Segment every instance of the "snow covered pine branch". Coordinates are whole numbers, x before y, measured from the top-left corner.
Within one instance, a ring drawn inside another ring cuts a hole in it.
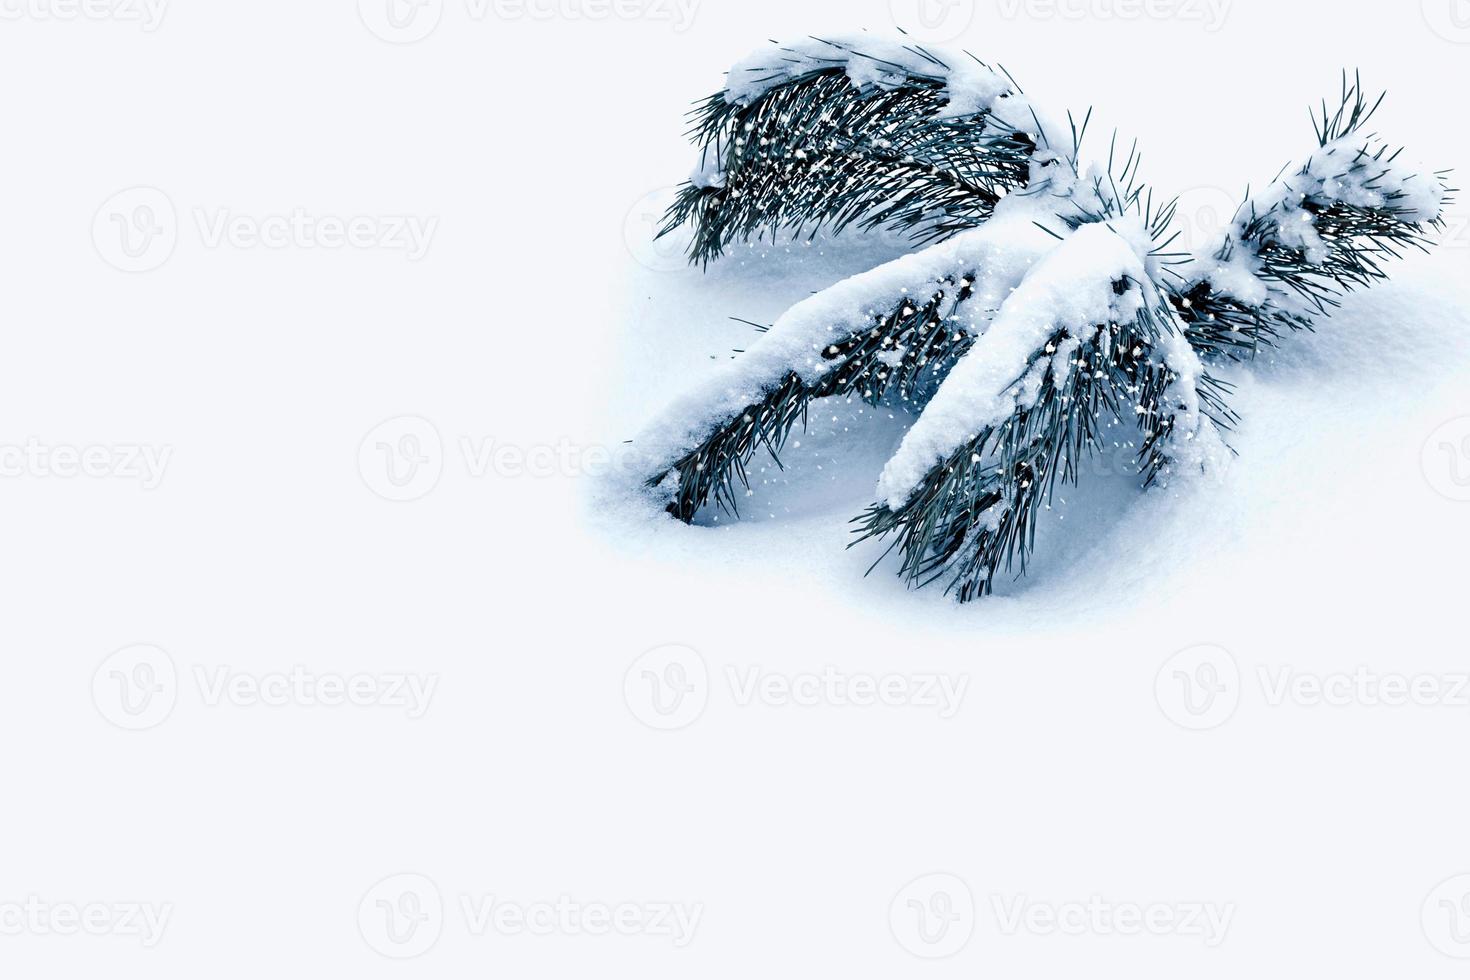
[[[668,212],[664,232],[692,224],[691,261],[707,264],[734,243],[847,229],[900,229],[917,250],[792,306],[749,351],[680,399],[637,440],[647,487],[675,518],[688,522],[710,504],[736,514],[755,454],[776,456],[816,399],[840,397],[903,407],[918,417],[879,479],[873,506],[855,521],[860,539],[891,539],[904,578],[915,587],[939,580],[962,602],[988,594],[998,573],[1024,574],[1040,514],[1059,483],[1076,483],[1108,425],[1138,425],[1142,484],[1209,471],[1228,452],[1221,435],[1235,420],[1211,364],[1244,359],[1330,313],[1345,292],[1384,278],[1383,261],[1427,244],[1450,194],[1443,176],[1408,167],[1363,129],[1378,106],[1346,75],[1336,109],[1323,103],[1311,155],[1242,204],[1223,238],[1198,254],[1170,253],[1173,203],[1157,206],[1138,178],[1136,153],[1088,167],[1078,160],[1085,124],[1049,119],[1010,78],[972,57],[866,38],[806,41],[757,53],[730,70],[727,86],[697,107],[698,167]]]

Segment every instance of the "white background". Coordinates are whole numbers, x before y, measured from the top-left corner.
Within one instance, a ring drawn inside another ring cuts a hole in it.
[[[1262,676],[1425,675],[1444,692],[1470,669],[1464,595],[1470,453],[1466,211],[1459,210],[1440,252],[1396,266],[1394,283],[1358,297],[1320,333],[1241,373],[1239,459],[1221,488],[1092,498],[1032,581],[966,609],[903,586],[845,543],[883,453],[831,451],[855,478],[796,489],[771,489],[764,518],[732,532],[676,527],[632,513],[579,465],[632,437],[671,395],[751,337],[730,315],[762,320],[872,258],[859,247],[748,250],[702,276],[676,267],[637,234],[661,193],[688,174],[683,115],[735,59],[767,39],[892,27],[889,3],[722,0],[600,8],[431,6],[397,40],[379,4],[175,1],[150,25],[131,6],[4,0],[0,335],[0,605],[6,632],[0,719],[6,762],[0,817],[0,971],[6,976],[1074,976],[1462,976],[1470,949],[1470,906],[1454,919],[1470,871],[1465,704],[1273,702]],[[1463,1],[1231,3],[1218,23],[1204,4],[1158,4],[1137,18],[1104,1],[1055,6],[960,2],[928,9],[936,32],[1009,69],[1041,103],[1097,111],[1094,151],[1114,127],[1145,149],[1145,173],[1197,222],[1313,145],[1305,110],[1352,65],[1391,94],[1376,127],[1437,167],[1464,167],[1470,12]],[[922,706],[739,704],[728,669],[791,676],[827,669],[873,678],[941,673],[969,685],[954,718]],[[473,933],[462,899],[528,907],[565,896],[584,906],[680,904],[703,915],[683,949],[667,935]],[[997,908],[1062,906],[1096,897],[1115,905],[1230,908],[1225,937],[1006,929]],[[421,718],[398,706],[213,699],[199,677],[262,680],[297,667],[317,678],[432,676],[438,684]],[[427,251],[212,240],[206,226],[224,214],[250,227],[297,210],[316,219],[438,219]],[[706,706],[677,731],[657,731],[638,692],[644,653],[673,643]],[[148,903],[171,915],[155,946],[126,930],[68,936],[15,910]],[[125,273],[116,218],[137,219],[132,187],[150,188],[153,223],[178,241]],[[423,433],[431,479],[397,503],[377,443]],[[374,926],[408,880],[431,898],[414,959]],[[958,902],[944,960],[906,931],[909,898],[929,904],[938,888]],[[1228,708],[1201,731],[1170,685],[1213,664]],[[141,657],[159,669],[153,715],[128,716],[118,697]],[[134,447],[170,454],[154,488],[120,463]],[[94,447],[113,468],[67,477],[66,453]],[[540,477],[513,465],[550,447],[572,453]],[[507,450],[486,470],[462,446]]]

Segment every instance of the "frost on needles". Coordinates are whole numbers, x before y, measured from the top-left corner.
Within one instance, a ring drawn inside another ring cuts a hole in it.
[[[908,234],[913,252],[833,286],[790,308],[751,349],[680,398],[635,441],[647,489],[671,515],[688,523],[707,505],[736,515],[757,453],[776,457],[816,399],[840,397],[903,407],[918,417],[880,477],[872,507],[854,520],[859,540],[885,539],[911,586],[938,581],[961,602],[987,595],[998,574],[1024,575],[1040,516],[1059,484],[1076,484],[1109,425],[1138,426],[1140,481],[1145,487],[1208,472],[1229,452],[1223,437],[1236,418],[1210,365],[1243,359],[1330,314],[1344,293],[1384,278],[1384,261],[1427,245],[1450,195],[1444,176],[1408,165],[1364,129],[1382,99],[1370,101],[1356,78],[1344,77],[1339,99],[1314,114],[1316,148],[1241,205],[1223,237],[1195,254],[1172,252],[1174,203],[1159,204],[1139,180],[1133,151],[1090,165],[1080,159],[1085,122],[1051,119],[1005,74],[971,57],[865,37],[774,46],[744,60],[695,112],[696,167],[666,216],[664,232],[692,225],[691,261],[707,265],[734,243],[887,228]]]

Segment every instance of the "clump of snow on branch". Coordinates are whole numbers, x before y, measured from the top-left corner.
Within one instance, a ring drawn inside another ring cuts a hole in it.
[[[1175,377],[1166,391],[1166,407],[1173,411],[1171,430],[1167,439],[1157,450],[1164,461],[1156,482],[1166,486],[1171,479],[1207,476],[1218,479],[1231,457],[1231,451],[1220,431],[1205,412],[1201,396],[1205,370],[1198,354],[1181,331],[1169,330],[1158,339],[1155,351]]]
[[[775,87],[814,72],[842,67],[856,89],[876,88],[890,90],[909,83],[915,78],[929,78],[941,83],[949,101],[940,117],[963,117],[994,110],[997,101],[1015,94],[1009,80],[992,69],[965,55],[939,55],[894,41],[862,36],[810,40],[758,51],[735,65],[729,72],[725,98],[735,103],[748,104]]]
[[[932,468],[988,427],[999,425],[1018,410],[1031,407],[1047,373],[1058,383],[1075,371],[1077,341],[1099,325],[1134,322],[1147,298],[1145,263],[1132,244],[1106,224],[1091,224],[1081,227],[1034,266],[1008,298],[987,331],[943,383],[884,470],[878,484],[878,500],[893,509],[904,504]],[[1068,342],[1048,347],[1039,358],[1033,357],[1050,336],[1065,330]],[[1119,295],[1114,283],[1127,280],[1131,285]]]
[[[1243,204],[1224,237],[1191,263],[1190,282],[1207,282],[1219,294],[1234,298],[1249,306],[1260,306],[1270,297],[1286,308],[1292,308],[1292,298],[1280,287],[1272,288],[1260,279],[1262,249],[1274,245],[1300,252],[1310,266],[1321,266],[1330,260],[1330,248],[1320,232],[1321,211],[1337,205],[1384,213],[1403,225],[1426,225],[1440,218],[1448,192],[1436,175],[1392,157],[1387,160],[1360,136],[1350,134],[1329,142],[1312,154],[1300,168],[1278,179]]]
[[[793,306],[737,360],[726,363],[696,390],[679,399],[635,441],[653,473],[662,469],[674,458],[744,410],[791,372],[810,382],[839,367],[842,361],[821,357],[828,345],[871,327],[875,318],[904,296],[920,303],[952,278],[970,277],[972,297],[946,326],[952,330],[978,334],[1033,263],[1055,246],[1056,240],[1035,224],[1035,200],[1016,196],[1003,202],[989,223],[925,250],[904,256],[839,283]]]
[[[725,186],[727,178],[719,152],[716,148],[706,147],[701,152],[699,162],[689,176],[689,182],[697,188],[721,188]]]
[[[817,72],[841,68],[858,91],[875,89],[887,91],[912,84],[916,78],[938,83],[948,102],[934,117],[948,120],[987,114],[986,130],[994,133],[1023,132],[1035,138],[1039,148],[1045,148],[1064,131],[1062,124],[1033,104],[1005,75],[965,53],[940,51],[864,35],[805,40],[758,50],[729,69],[724,94],[729,102],[746,106],[774,88]]]

